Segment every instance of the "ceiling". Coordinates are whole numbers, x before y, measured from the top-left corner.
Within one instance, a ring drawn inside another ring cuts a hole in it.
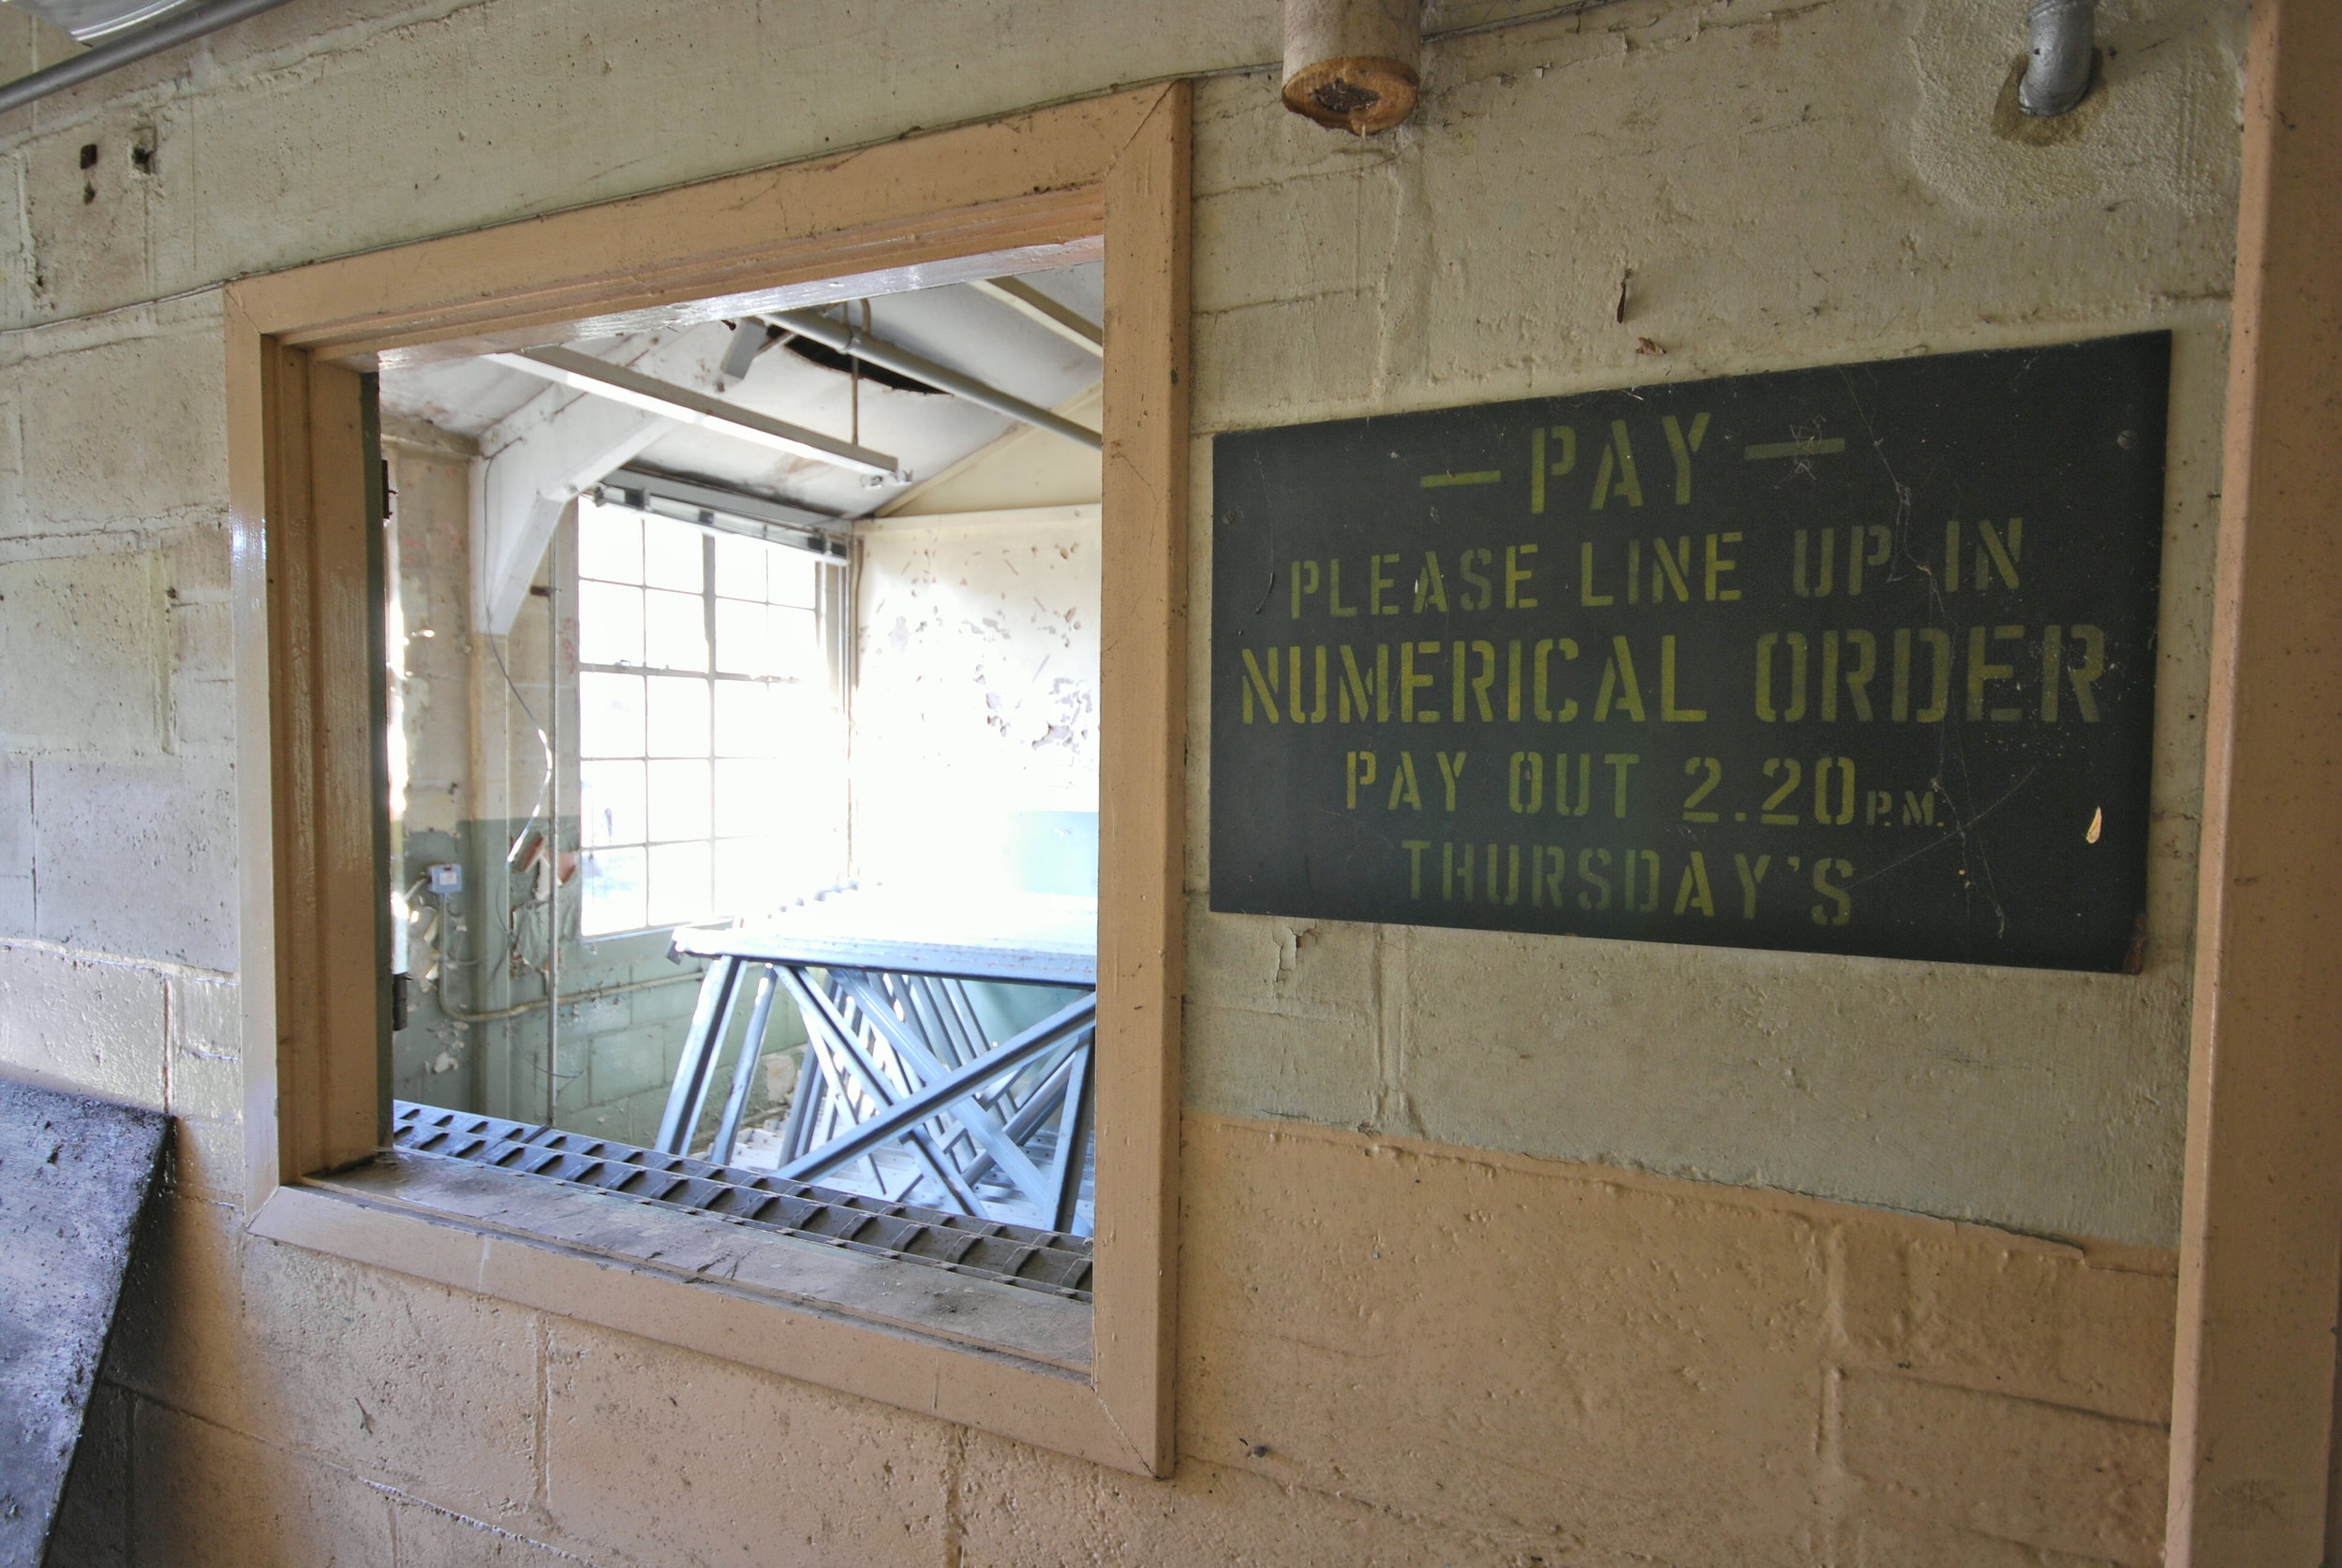
[[[741,378],[730,380],[717,372],[734,335],[733,323],[711,322],[690,328],[570,342],[564,347],[894,457],[909,478],[880,482],[847,468],[774,450],[720,431],[640,415],[649,440],[627,463],[752,494],[838,517],[867,517],[913,484],[1029,426],[955,395],[885,386],[867,376],[856,385],[833,353],[821,364],[772,335]],[[867,302],[870,334],[1045,409],[1080,399],[1101,377],[1099,356],[978,286],[957,284],[881,297]],[[383,409],[473,439],[491,461],[526,440],[545,441],[569,407],[590,396],[488,360],[457,360],[385,369],[380,381]],[[1103,266],[1092,262],[1016,278],[1092,324],[1103,315]],[[863,305],[847,306],[853,326],[863,325]],[[1095,410],[1071,415],[1094,429]]]

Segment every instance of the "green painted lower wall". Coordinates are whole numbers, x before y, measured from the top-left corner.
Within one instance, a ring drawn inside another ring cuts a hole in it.
[[[562,1128],[639,1145],[654,1141],[695,1002],[702,962],[672,962],[665,930],[591,939],[575,935],[575,882],[564,889],[558,1028],[548,1028],[544,972],[547,917],[535,868],[509,869],[506,853],[529,824],[519,820],[464,821],[457,832],[412,833],[404,843],[400,886],[417,890],[406,1027],[393,1036],[394,1097],[528,1121],[547,1119],[550,1057],[553,1120]],[[775,1112],[793,1080],[793,1052],[805,1037],[793,1011],[776,1009],[765,1036],[765,1052],[778,1064],[753,1077],[747,1111],[749,1124]],[[443,898],[427,892],[428,866],[447,862],[464,866],[464,891]],[[728,1075],[745,1028],[745,1017],[734,1021],[719,1069]]]

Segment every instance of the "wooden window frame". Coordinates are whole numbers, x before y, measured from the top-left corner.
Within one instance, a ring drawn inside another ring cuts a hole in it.
[[[1148,1475],[1171,1471],[1183,837],[1190,89],[1176,82],[245,280],[226,288],[225,315],[238,675],[246,1207],[254,1233],[746,1363]],[[529,1235],[368,1200],[319,1175],[369,1161],[385,1141],[384,930],[371,684],[380,679],[378,535],[369,507],[361,373],[376,367],[721,316],[837,279],[839,296],[949,282],[1000,268],[1003,255],[1027,266],[1102,255],[1105,262],[1100,901],[1095,1291],[1089,1374],[599,1259]]]
[[[2332,431],[2342,375],[2342,283],[2330,250],[2342,202],[2342,112],[2332,85],[2342,67],[2342,10],[2309,0],[2255,0],[2246,52],[2236,265],[2209,687],[2165,1548],[2168,1568],[2292,1568],[2342,1561],[2342,1498],[2335,1497],[2342,1394],[2336,1376],[2337,1294],[2342,1292],[2342,1191],[2334,1129],[2342,1119],[2342,1058],[2334,1024],[2342,1005],[2335,887],[2342,879],[2342,841],[2331,810],[2342,769],[2342,720],[2332,695],[2342,666],[2342,535],[2332,524],[2342,463]]]

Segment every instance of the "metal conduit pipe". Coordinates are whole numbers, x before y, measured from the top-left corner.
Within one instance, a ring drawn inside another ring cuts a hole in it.
[[[2095,0],[2032,0],[2028,12],[2028,61],[2016,96],[2021,111],[2035,117],[2057,117],[2074,109],[2087,93],[2093,72]]]
[[[603,998],[685,983],[699,984],[703,980],[700,972],[692,971],[642,981],[565,994],[558,998],[562,1005],[571,1007]],[[497,1010],[474,1013],[458,1008],[448,998],[443,980],[437,990],[439,1009],[446,1017],[466,1023],[494,1021],[523,1015],[546,1007],[549,999],[542,998]]]
[[[1101,434],[852,327],[807,311],[792,311],[768,318],[774,324],[842,353],[916,379],[1009,418],[1050,432],[1097,451],[1103,448]]]
[[[62,90],[107,74],[118,67],[195,39],[280,6],[287,0],[217,0],[95,47],[85,53],[0,85],[0,113],[22,107]]]

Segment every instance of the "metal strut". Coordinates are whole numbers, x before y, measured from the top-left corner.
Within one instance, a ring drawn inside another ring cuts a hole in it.
[[[837,1180],[861,1162],[880,1194],[898,1198],[926,1188],[934,1202],[976,1218],[1020,1212],[1045,1227],[1075,1228],[1092,1152],[1090,1054],[1095,1031],[1096,993],[1089,986],[1049,1016],[999,1043],[988,1038],[963,978],[904,968],[851,968],[830,961],[727,952],[711,955],[658,1134],[658,1151],[683,1157],[698,1146],[720,1055],[752,976],[754,997],[706,1157],[718,1164],[733,1161],[777,997],[786,994],[805,1024],[807,1042],[780,1138],[778,1176],[793,1181]],[[892,967],[918,961],[917,950],[906,946],[882,960]]]

